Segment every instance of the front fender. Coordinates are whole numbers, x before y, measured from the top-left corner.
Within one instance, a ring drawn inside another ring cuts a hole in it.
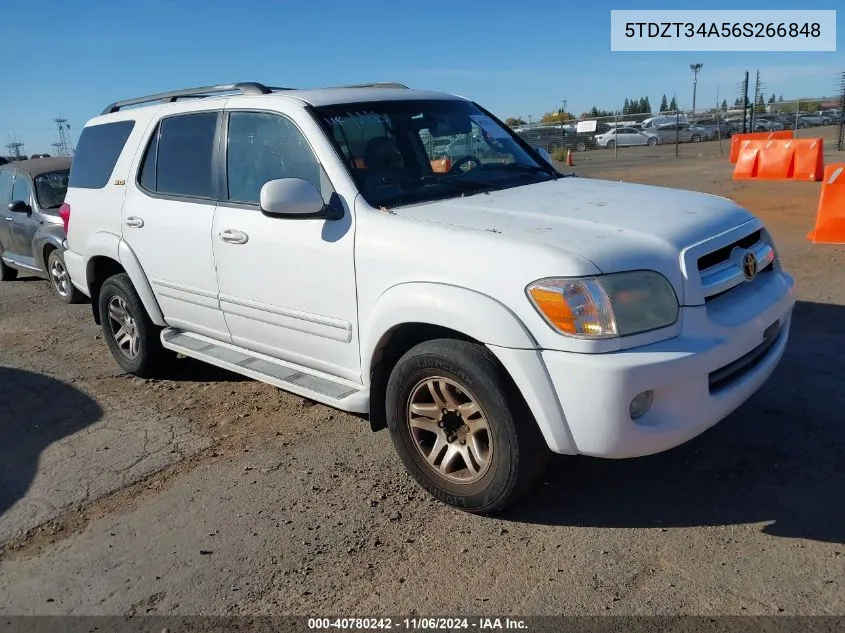
[[[462,333],[486,344],[515,349],[535,349],[538,344],[522,322],[508,307],[487,295],[462,287],[432,282],[408,282],[391,287],[378,298],[361,326],[362,374],[365,385],[369,385],[372,365],[376,352],[392,330],[401,325],[411,323],[420,323],[448,328]]]

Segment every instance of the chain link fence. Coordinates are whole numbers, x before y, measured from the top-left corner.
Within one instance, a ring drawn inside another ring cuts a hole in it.
[[[565,162],[570,152],[575,160],[581,152],[602,152],[604,156],[632,158],[659,155],[691,156],[729,155],[731,137],[736,133],[792,130],[796,138],[823,138],[827,150],[839,150],[837,139],[845,125],[845,114],[841,106],[825,108],[819,101],[797,101],[779,102],[756,107],[698,108],[694,111],[687,110],[652,113],[618,114],[612,116],[572,118],[525,124],[521,121],[511,124],[512,129],[534,147],[544,148],[558,161]]]

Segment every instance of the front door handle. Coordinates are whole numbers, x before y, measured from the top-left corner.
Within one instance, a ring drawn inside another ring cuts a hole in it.
[[[126,219],[125,224],[130,227],[136,228],[140,228],[144,226],[144,222],[143,219],[135,216],[131,216]]]
[[[219,233],[219,236],[222,241],[233,244],[245,244],[248,240],[248,235],[242,231],[227,229]]]
[[[13,222],[14,218],[12,217],[6,216],[5,219],[6,221]]]

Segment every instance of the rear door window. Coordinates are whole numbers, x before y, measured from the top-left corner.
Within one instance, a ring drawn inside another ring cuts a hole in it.
[[[108,183],[118,159],[136,122],[128,120],[89,126],[83,129],[76,148],[71,168],[68,186],[74,188],[100,189]]]
[[[203,112],[167,117],[160,122],[147,148],[140,171],[139,185],[150,192],[173,196],[209,199],[217,199],[217,191],[214,164],[214,150],[219,114],[215,112]]]

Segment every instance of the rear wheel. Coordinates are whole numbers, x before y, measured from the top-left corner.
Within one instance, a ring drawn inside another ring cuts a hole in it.
[[[691,142],[696,143],[700,142],[702,139],[700,135],[698,134],[693,134],[691,138]]]
[[[57,249],[53,249],[49,254],[46,262],[47,270],[54,291],[60,300],[68,304],[79,303],[83,301],[84,295],[76,289],[71,280],[64,261],[63,252]]]
[[[576,144],[576,149],[578,152],[582,152],[586,151],[587,147],[585,142],[581,141]]]
[[[428,493],[442,502],[472,513],[488,513],[503,509],[529,490],[545,468],[549,452],[533,418],[496,358],[484,347],[464,341],[441,339],[422,343],[405,354],[394,367],[387,384],[387,420],[394,446],[407,470]]]
[[[18,275],[17,269],[12,268],[8,266],[0,259],[0,282],[5,281],[12,281],[16,279]]]
[[[104,336],[112,354],[122,369],[128,373],[141,377],[151,377],[157,374],[170,354],[162,347],[159,336],[161,329],[151,321],[127,273],[121,273],[108,278],[101,287],[99,297],[99,308]]]

